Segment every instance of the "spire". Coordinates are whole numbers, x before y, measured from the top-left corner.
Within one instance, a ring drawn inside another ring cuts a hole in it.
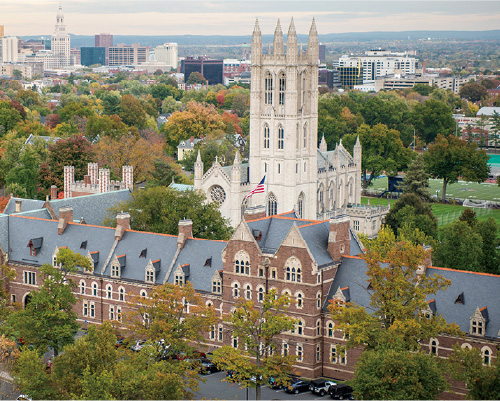
[[[297,55],[298,50],[297,45],[297,40],[296,31],[295,29],[293,17],[292,17],[288,32],[287,39],[287,58],[289,58],[291,62],[295,63],[296,61],[295,59]]]
[[[355,146],[361,146],[360,143],[359,139],[359,135],[358,134],[356,141]]]
[[[202,162],[201,158],[201,154],[199,149],[198,152],[196,161],[196,163],[200,163]]]
[[[316,63],[318,62],[319,58],[319,46],[318,35],[316,27],[315,19],[313,18],[311,26],[309,33],[308,48],[307,53],[310,57],[311,58],[311,62]]]
[[[284,53],[284,46],[282,29],[280,24],[280,20],[278,18],[277,24],[274,35],[273,48],[274,54],[277,55],[283,55]]]
[[[327,146],[326,141],[324,135],[324,133],[323,132],[322,138],[320,142],[320,146],[319,148],[320,152],[326,152],[327,150]]]
[[[258,22],[258,18],[256,20],[252,37],[251,54],[252,64],[259,64],[262,53],[262,38],[261,33]]]
[[[239,165],[241,163],[241,159],[239,151],[237,150],[235,154],[235,156],[234,160],[233,165]]]

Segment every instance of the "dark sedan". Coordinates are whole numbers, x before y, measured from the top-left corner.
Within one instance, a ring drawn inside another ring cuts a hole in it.
[[[219,371],[216,364],[214,363],[210,360],[206,358],[201,358],[200,361],[200,373],[205,374],[209,374],[214,373]]]
[[[307,381],[302,380],[298,380],[298,381],[291,382],[284,390],[288,393],[292,393],[297,394],[303,392],[308,391],[310,383]]]

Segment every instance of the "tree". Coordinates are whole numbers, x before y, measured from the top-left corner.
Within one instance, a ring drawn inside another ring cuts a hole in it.
[[[72,309],[77,300],[73,292],[75,285],[66,275],[71,272],[75,272],[79,267],[83,270],[91,270],[91,264],[89,259],[66,248],[60,248],[55,262],[61,267],[54,267],[48,264],[43,265],[40,270],[43,278],[43,282],[39,289],[31,292],[31,301],[24,310],[17,311],[9,316],[8,323],[24,340],[28,344],[32,344],[38,351],[45,353],[49,347],[53,349],[56,357],[65,345],[72,343],[79,326],[76,320],[76,314]]]
[[[168,186],[171,182],[184,183],[188,183],[186,176],[182,172],[182,170],[179,165],[172,160],[169,162],[160,160],[154,161],[154,169],[151,173],[152,179],[147,182],[147,187],[162,186]]]
[[[21,186],[25,191],[25,197],[32,199],[36,198],[37,194],[39,175],[39,170],[42,159],[40,154],[37,150],[30,146],[27,146],[21,151],[19,159],[15,166],[9,170],[5,180],[7,186],[14,184]]]
[[[147,231],[174,235],[178,235],[178,222],[184,218],[191,219],[193,223],[193,236],[199,238],[227,240],[231,237],[232,229],[228,221],[221,216],[218,205],[212,202],[207,203],[204,195],[198,192],[192,191],[180,192],[163,187],[154,187],[132,193],[130,201],[108,210],[108,216],[104,225],[112,225],[116,223],[115,216],[122,211],[130,212],[132,228],[141,231]]]
[[[231,165],[234,160],[236,149],[234,145],[226,138],[223,140],[207,140],[197,143],[194,147],[193,151],[187,152],[179,163],[188,171],[193,171],[197,157],[199,151],[200,153],[201,159],[204,165],[204,173],[212,166],[216,158],[222,166]]]
[[[102,102],[104,109],[104,113],[108,115],[111,115],[118,114],[120,110],[120,106],[121,98],[120,93],[117,91],[107,91],[102,97]]]
[[[466,99],[472,102],[477,102],[486,97],[488,93],[487,89],[479,83],[475,82],[469,82],[460,88],[459,93],[461,97]]]
[[[90,117],[94,112],[91,107],[83,105],[83,104],[77,101],[72,101],[67,104],[58,111],[60,117],[62,122],[70,123],[73,122],[73,118],[76,116],[85,117]]]
[[[162,106],[162,113],[173,113],[181,109],[181,103],[176,100],[175,99],[175,98],[171,96],[167,96],[163,101]]]
[[[434,144],[430,146],[424,156],[427,172],[437,178],[443,178],[442,201],[444,202],[446,198],[446,191],[447,185],[458,181],[459,176],[468,181],[481,182],[487,179],[489,174],[488,157],[485,150],[478,150],[475,143],[468,143],[452,135],[446,136],[438,135]]]
[[[118,139],[129,133],[129,128],[126,124],[125,125],[117,114],[111,116],[105,115],[101,116],[95,115],[91,116],[87,121],[85,134],[87,139],[93,142],[95,142],[104,137],[111,137],[115,139]]]
[[[490,131],[492,135],[491,136],[492,140],[494,143],[495,148],[497,147],[500,137],[500,113],[499,113],[495,111],[492,115],[491,118],[491,126]]]
[[[405,175],[402,184],[399,185],[399,189],[400,189],[405,193],[414,193],[418,195],[423,201],[430,201],[431,197],[429,190],[428,174],[425,171],[425,164],[422,155],[418,154],[415,159],[411,162]]]
[[[360,359],[360,366],[356,368],[353,384],[356,396],[367,399],[374,398],[390,399],[407,397],[416,398],[436,398],[445,388],[443,371],[437,368],[432,356],[420,352],[420,344],[442,333],[459,334],[459,327],[455,324],[448,324],[441,315],[432,315],[429,319],[424,312],[428,309],[427,298],[438,291],[446,289],[451,283],[438,275],[419,274],[419,269],[423,265],[426,252],[421,245],[414,244],[403,237],[396,238],[389,228],[383,228],[376,240],[367,243],[367,251],[363,258],[367,265],[367,281],[370,287],[370,305],[359,305],[332,301],[329,307],[330,313],[337,322],[336,328],[343,331],[347,339],[347,349],[363,346],[368,354]],[[373,387],[374,382],[382,384],[378,390]],[[429,376],[432,371],[433,379]]]
[[[192,137],[197,138],[201,138],[217,130],[224,131],[225,125],[222,118],[213,105],[205,105],[195,102],[189,102],[185,110],[176,112],[171,115],[166,123],[162,126],[160,130],[165,136],[165,149],[168,154],[173,155],[180,141]]]
[[[140,137],[138,138],[130,134],[126,134],[120,138],[104,137],[95,145],[96,158],[100,164],[109,168],[114,176],[120,177],[122,166],[129,165],[133,167],[134,171],[134,181],[139,183],[147,181],[151,179],[156,161],[171,162],[173,159],[163,154],[163,140],[155,133],[150,133],[146,138]]]
[[[490,217],[486,220],[478,221],[473,230],[482,237],[482,255],[480,260],[480,264],[483,272],[495,274],[500,274],[500,249],[499,226],[493,218]]]
[[[78,135],[67,138],[58,140],[55,143],[48,145],[48,153],[47,162],[43,162],[40,167],[40,184],[41,190],[47,190],[51,185],[55,185],[59,188],[63,188],[63,184],[64,166],[75,166],[75,180],[83,180],[83,176],[88,172],[88,163],[94,162],[94,150],[91,143],[82,135]]]
[[[187,85],[200,84],[205,84],[208,82],[207,81],[203,75],[200,72],[194,71],[189,75],[187,82],[186,83]]]
[[[378,124],[372,128],[365,124],[357,129],[356,135],[350,134],[345,136],[344,141],[346,148],[352,151],[358,135],[363,150],[362,155],[362,177],[365,177],[363,181],[363,188],[365,189],[371,184],[372,180],[378,176],[384,171],[388,174],[395,174],[402,169],[405,168],[411,159],[412,151],[404,147],[399,135],[399,132],[393,129],[388,129],[386,125]]]
[[[418,229],[423,232],[428,236],[435,238],[437,235],[437,220],[433,214],[430,205],[424,203],[418,194],[410,192],[402,195],[391,208],[385,218],[385,224],[392,229],[392,230],[396,236],[399,230],[406,224]]]
[[[419,103],[415,105],[411,114],[411,120],[417,134],[425,143],[429,143],[433,142],[437,135],[440,134],[446,136],[455,132],[455,122],[452,116],[452,110],[447,104],[441,101],[433,99],[428,99],[423,104]]]
[[[21,80],[23,75],[21,71],[17,69],[14,69],[12,73],[13,77],[17,80]]]
[[[478,400],[485,400],[500,399],[500,364],[497,358],[488,364],[486,364],[478,349],[474,348],[471,349],[454,346],[453,351],[449,359],[449,365],[452,369],[451,371],[452,377],[456,380],[465,381],[468,390],[467,399]]]
[[[413,88],[413,90],[423,96],[429,96],[433,90],[434,88],[431,86],[427,84],[415,84]]]
[[[11,102],[7,101],[0,101],[0,137],[4,136],[7,132],[15,128],[16,124],[22,120],[22,116],[16,108],[11,108]]]
[[[237,372],[226,380],[239,383],[245,387],[254,387],[256,391],[256,399],[261,400],[261,386],[267,384],[272,376],[278,384],[285,384],[296,357],[291,355],[282,355],[279,349],[277,336],[286,331],[293,330],[297,321],[285,314],[292,299],[286,294],[278,297],[274,289],[265,294],[263,301],[259,303],[241,298],[237,300],[236,309],[225,318],[231,327],[232,336],[238,339],[238,349],[228,346],[224,346],[214,351],[214,362],[225,369]]]
[[[135,126],[140,129],[146,128],[147,122],[147,116],[145,111],[139,100],[132,95],[125,95],[121,97],[119,117],[120,116],[124,123],[130,126]]]

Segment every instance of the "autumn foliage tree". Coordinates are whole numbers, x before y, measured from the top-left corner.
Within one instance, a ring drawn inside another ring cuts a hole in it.
[[[286,384],[296,356],[281,354],[278,342],[278,334],[295,329],[296,320],[286,315],[287,310],[291,300],[287,294],[278,296],[274,288],[265,295],[263,301],[259,303],[241,298],[237,301],[235,310],[225,317],[229,325],[232,337],[238,339],[238,349],[228,346],[223,346],[215,351],[213,360],[219,367],[236,372],[232,377],[228,376],[227,381],[236,382],[245,387],[254,387],[256,391],[256,400],[261,399],[261,386],[266,385],[272,376],[278,384]]]

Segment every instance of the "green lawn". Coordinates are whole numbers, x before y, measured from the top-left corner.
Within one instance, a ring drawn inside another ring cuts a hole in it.
[[[447,191],[446,196],[452,198],[478,200],[486,200],[500,202],[500,188],[497,184],[483,183],[480,184],[476,183],[468,183],[461,181],[447,186]],[[387,178],[383,177],[373,181],[373,185],[369,187],[369,190],[379,191],[381,192],[387,190]],[[429,188],[431,195],[436,195],[436,191],[440,190],[439,195],[441,197],[442,184],[442,180],[432,179],[429,182]]]

